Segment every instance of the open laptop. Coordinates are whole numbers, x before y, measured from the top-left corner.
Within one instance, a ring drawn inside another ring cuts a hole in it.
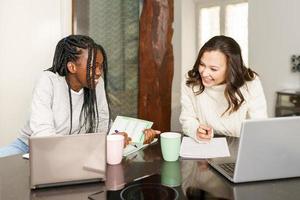
[[[31,188],[38,188],[72,184],[97,181],[105,181],[106,159],[106,133],[91,133],[89,134],[67,135],[61,135],[42,137],[31,137],[29,141],[30,155],[29,159],[30,161],[30,182]]]
[[[256,120],[248,120],[244,121],[241,128],[241,132],[238,150],[236,159],[231,157],[225,158],[217,158],[208,160],[209,164],[231,181],[235,183],[255,181],[285,178],[300,176],[300,142],[300,117],[281,117],[279,118],[272,118]]]

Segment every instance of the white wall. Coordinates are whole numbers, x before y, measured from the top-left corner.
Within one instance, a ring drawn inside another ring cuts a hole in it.
[[[174,60],[174,74],[172,86],[172,102],[171,125],[171,130],[176,131],[181,131],[181,126],[179,122],[179,117],[181,109],[180,104],[180,91],[181,83],[187,71],[191,69],[195,61],[197,53],[196,50],[196,28],[195,5],[194,0],[174,0],[174,33],[173,38]]]
[[[18,131],[24,124],[28,114],[34,82],[40,73],[51,65],[56,44],[60,38],[71,33],[71,0],[0,0],[0,67],[1,71],[0,76],[0,147],[9,143],[15,139],[18,135]]]
[[[268,112],[270,116],[274,116],[275,98],[276,91],[286,88],[300,88],[300,72],[292,73],[290,65],[290,56],[293,54],[300,54],[300,28],[299,24],[300,14],[299,10],[300,6],[300,0],[275,0],[249,0],[249,66],[256,70],[260,75],[266,96],[268,105]]]

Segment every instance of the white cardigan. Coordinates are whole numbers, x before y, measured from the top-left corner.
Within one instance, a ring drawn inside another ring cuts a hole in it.
[[[184,81],[182,84],[181,97],[181,108],[180,121],[184,134],[196,139],[196,131],[200,124],[211,126],[215,133],[223,134],[223,135],[239,137],[240,133],[241,124],[243,120],[251,118],[267,118],[267,109],[265,97],[261,83],[257,76],[253,81],[250,81],[240,88],[245,100],[241,106],[237,111],[230,114],[226,113],[222,116],[222,115],[229,105],[224,94],[226,84],[205,88],[201,94],[197,95],[193,94],[192,88],[187,86]],[[195,92],[200,86],[194,88]]]

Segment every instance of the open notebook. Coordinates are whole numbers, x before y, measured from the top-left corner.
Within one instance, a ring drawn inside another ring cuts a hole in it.
[[[126,132],[131,139],[132,139],[132,143],[129,145],[124,149],[123,156],[126,156],[139,150],[143,148],[149,144],[143,144],[144,139],[144,135],[143,133],[144,129],[152,128],[153,122],[129,117],[121,116],[117,116],[108,134],[112,134],[118,132]],[[156,142],[157,140],[156,138],[152,143]]]

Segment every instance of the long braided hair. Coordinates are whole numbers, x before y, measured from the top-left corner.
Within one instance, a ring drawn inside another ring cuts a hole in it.
[[[88,51],[86,80],[87,78],[88,88],[84,87],[84,98],[79,120],[80,122],[80,127],[78,131],[79,134],[81,130],[84,126],[87,133],[92,133],[97,131],[99,123],[99,117],[96,94],[94,78],[95,78],[96,60],[97,50],[100,50],[103,56],[103,62],[102,66],[103,72],[104,85],[107,103],[108,104],[109,116],[108,129],[110,125],[110,112],[109,101],[106,90],[107,86],[106,87],[107,61],[107,57],[105,52],[102,46],[94,42],[90,37],[82,35],[71,35],[67,37],[60,40],[57,45],[55,51],[52,67],[46,70],[60,75],[66,77],[69,73],[67,66],[67,62],[76,62],[79,58],[82,53],[82,49],[86,49]],[[66,79],[68,86],[68,90],[70,105],[70,127],[69,134],[72,134],[72,124],[73,116],[71,90],[69,82]]]

